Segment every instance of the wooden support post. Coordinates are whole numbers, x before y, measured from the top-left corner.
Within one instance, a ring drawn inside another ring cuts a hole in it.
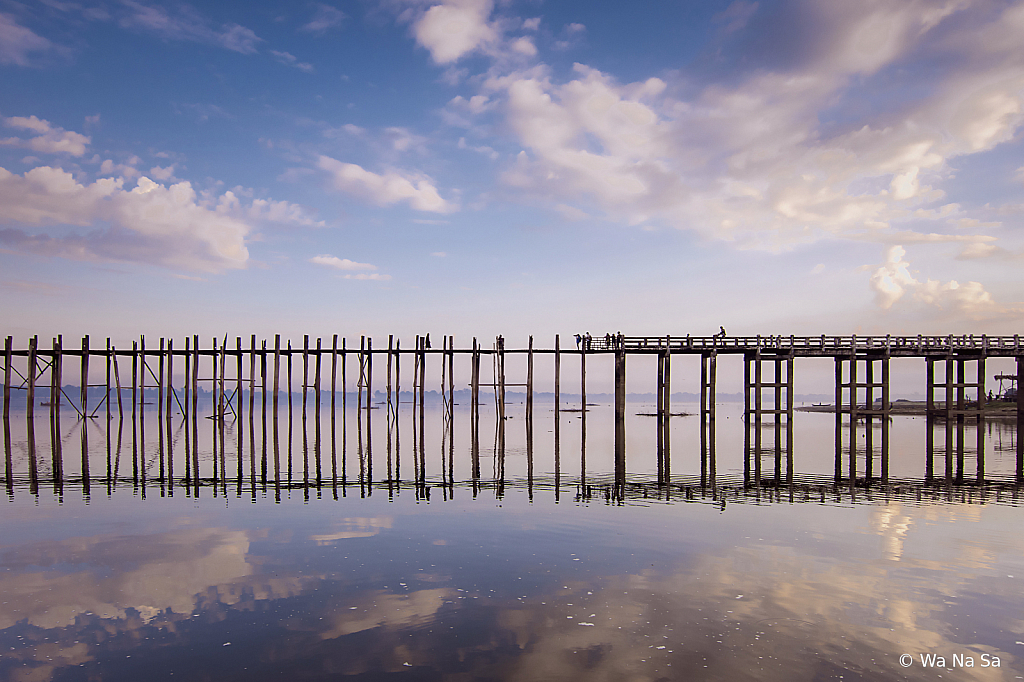
[[[111,349],[110,338],[106,338],[106,364],[105,399],[108,427],[109,429],[109,422],[111,418],[111,403],[110,399],[112,368],[112,353]],[[110,443],[108,436],[107,445],[109,450]]]
[[[615,388],[615,454],[617,466],[620,462],[624,467],[625,457],[625,436],[626,384],[626,356],[624,348],[617,346],[615,353],[615,370],[614,374]]]
[[[332,341],[332,345],[331,384],[331,404],[332,426],[332,447],[333,449],[334,427],[334,419],[336,404],[337,367],[337,360],[338,346],[337,348],[338,335],[334,333]]]
[[[953,431],[952,427],[953,419],[954,375],[954,362],[950,350],[945,363],[945,446],[945,476],[947,484],[952,481],[953,471]]]
[[[883,483],[888,483],[889,453],[890,404],[890,352],[888,346],[882,360],[881,372],[882,376],[881,383],[882,412],[881,419],[881,476]]]
[[[956,397],[957,401],[956,414],[956,438],[957,442],[956,449],[957,454],[956,469],[956,480],[958,484],[962,483],[964,463],[965,437],[964,433],[966,420],[964,412],[966,407],[966,362],[959,357],[956,361]]]
[[[587,345],[585,340],[580,352],[581,354],[581,409],[581,418],[585,428],[587,409],[586,384],[586,354],[587,350],[586,345]]]
[[[386,370],[386,408],[390,419],[392,412],[392,363],[394,351],[393,346],[394,339],[393,335],[389,335],[388,340],[387,365]]]
[[[49,411],[51,420],[53,419],[56,408],[56,404],[55,397],[58,393],[56,366],[56,360],[59,354],[59,345],[56,337],[52,337],[52,343],[51,360],[49,366],[50,370],[49,405]]]
[[[472,352],[471,383],[471,418],[475,418],[478,414],[479,410],[479,389],[480,383],[479,378],[480,366],[480,354],[477,340],[475,336],[473,339]]]
[[[138,370],[138,342],[133,341],[132,356],[132,375],[131,379],[132,393],[132,415],[134,420],[136,413],[138,402],[137,396]],[[134,430],[133,432],[133,441],[134,439]]]
[[[983,345],[982,354],[977,361],[977,373],[976,377],[977,395],[976,405],[977,409],[976,426],[976,470],[977,482],[980,486],[985,480],[985,414],[987,399],[985,390],[986,380],[986,362],[987,340]]]
[[[657,359],[656,407],[656,443],[657,469],[658,475],[657,480],[659,485],[664,484],[663,469],[663,447],[664,429],[663,422],[665,418],[664,407],[664,378],[665,356],[664,350],[659,348]]]
[[[316,354],[314,366],[314,391],[315,407],[314,409],[316,430],[317,436],[314,442],[314,451],[318,468],[317,479],[318,485],[320,481],[320,476],[319,467],[320,463],[319,456],[319,425],[320,413],[321,391],[321,366],[322,344],[322,338],[318,336],[316,344]]]
[[[253,429],[255,398],[256,354],[257,356],[256,339],[256,335],[252,334],[250,344],[250,367],[249,390],[249,408],[250,428],[251,436]],[[261,385],[261,392],[266,393],[265,386]],[[249,456],[254,457],[254,453],[252,451]],[[254,443],[250,443],[253,447],[254,450]]]
[[[28,357],[28,370],[26,402],[27,420],[32,421],[34,417],[35,387],[36,379],[36,358],[38,337],[34,336],[29,338]]]
[[[786,382],[787,416],[786,420],[787,438],[786,450],[787,458],[787,483],[792,485],[793,469],[793,453],[794,431],[793,421],[794,413],[794,370],[795,362],[792,350],[787,359]]]
[[[454,418],[454,359],[455,355],[454,348],[454,335],[448,337],[449,358],[448,367],[448,388],[450,401],[449,402],[449,417],[450,423]],[[454,431],[450,429],[450,441],[453,437]]]
[[[166,383],[167,396],[166,401],[166,408],[169,426],[170,420],[173,408],[172,401],[175,397],[173,386],[173,339],[169,338],[167,344],[167,360]]]
[[[838,483],[841,479],[842,466],[841,464],[842,442],[842,429],[841,427],[843,407],[842,402],[842,391],[843,387],[842,376],[842,367],[843,357],[836,355],[834,359],[835,378],[834,380],[835,402],[835,411],[834,444],[835,449],[834,460],[834,470],[835,482]]]
[[[4,377],[3,400],[4,398],[4,410],[3,414],[5,421],[9,420],[11,392],[11,365],[13,358],[13,337],[8,335],[5,340]],[[9,437],[4,441],[9,443]]]
[[[302,387],[301,399],[302,403],[302,414],[303,424],[305,424],[307,395],[308,375],[308,363],[309,341],[308,335],[304,335],[303,340],[302,360],[303,364]]]
[[[530,334],[528,344],[527,366],[526,407],[526,418],[528,423],[528,427],[532,430],[533,412],[533,385],[534,363],[533,336]]]
[[[279,404],[280,374],[280,352],[281,354],[280,334],[275,335],[274,358],[273,402],[272,407],[274,419],[277,419]]]
[[[1024,432],[1024,357],[1016,356],[1017,390],[1016,396],[1017,408],[1017,435],[1016,442],[1017,446],[1016,479],[1018,484],[1024,483],[1024,440],[1019,435]]]
[[[89,335],[83,336],[82,344],[81,367],[81,412],[84,419],[88,414],[87,408],[88,396],[88,379],[89,357]]]
[[[157,395],[156,399],[158,414],[158,424],[162,426],[163,422],[164,397],[164,376],[165,362],[164,353],[165,339],[161,337],[159,343],[159,350],[157,360],[158,367],[157,384]],[[158,427],[158,431],[162,437],[162,431]],[[161,455],[162,453],[162,439],[161,441]]]
[[[243,375],[243,354],[241,337],[236,337],[236,350],[237,356],[236,361],[236,386],[235,390],[236,398],[236,416],[238,420],[239,428],[239,444],[244,440],[241,436],[241,427],[243,416],[243,396],[244,392]],[[239,462],[242,460],[239,456]]]
[[[367,337],[366,374],[367,404],[368,411],[372,404],[373,400],[372,383],[372,361],[373,357],[372,348],[372,337]]]
[[[663,439],[664,445],[664,454],[665,482],[667,486],[670,482],[671,462],[671,420],[672,416],[671,395],[671,366],[672,344],[671,336],[666,336],[666,348],[664,362],[664,380],[663,389],[664,393],[663,404],[665,415],[663,423],[664,435]]]

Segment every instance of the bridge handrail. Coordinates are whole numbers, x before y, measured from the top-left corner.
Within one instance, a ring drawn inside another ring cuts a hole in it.
[[[778,335],[758,336],[724,336],[720,335],[702,336],[630,336],[611,334],[590,339],[588,350],[641,349],[718,350],[739,349],[850,350],[870,349],[911,350],[973,350],[1006,349],[1021,350],[1020,335],[908,335],[865,336],[855,335],[784,336]]]

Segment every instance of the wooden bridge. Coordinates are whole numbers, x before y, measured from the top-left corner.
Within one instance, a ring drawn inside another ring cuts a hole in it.
[[[158,346],[147,348],[143,337],[124,350],[107,343],[98,349],[84,336],[80,348],[64,348],[62,337],[53,338],[51,348],[40,347],[38,337],[29,338],[27,348],[15,349],[10,335],[4,340],[4,420],[9,420],[13,391],[24,390],[27,417],[33,419],[37,390],[48,385],[48,406],[52,415],[68,404],[81,418],[94,418],[104,404],[108,420],[115,400],[119,417],[123,415],[126,391],[132,415],[141,410],[146,388],[156,389],[158,411],[170,415],[175,404],[184,416],[195,421],[200,382],[209,382],[213,389],[214,418],[222,423],[229,413],[239,419],[247,408],[250,416],[259,409],[266,421],[269,395],[275,419],[281,391],[292,394],[293,360],[300,359],[303,411],[311,389],[319,416],[322,391],[329,391],[331,415],[335,410],[340,364],[342,409],[347,401],[347,361],[358,361],[356,388],[360,407],[373,396],[373,358],[386,360],[385,387],[389,414],[398,417],[402,358],[412,359],[413,410],[419,409],[421,426],[428,359],[440,360],[441,394],[449,420],[454,406],[456,355],[470,355],[471,419],[478,428],[481,386],[494,390],[498,425],[498,448],[504,448],[505,391],[508,386],[525,386],[527,428],[532,430],[536,355],[553,355],[555,428],[557,434],[563,358],[578,357],[582,422],[586,421],[586,368],[588,355],[613,354],[616,458],[625,458],[626,359],[631,355],[657,355],[658,452],[669,452],[672,356],[700,355],[700,405],[702,450],[714,452],[718,355],[743,355],[746,449],[758,477],[762,452],[788,453],[792,447],[795,359],[807,357],[832,357],[835,365],[836,458],[843,452],[841,425],[845,415],[850,426],[850,476],[855,476],[857,424],[866,422],[866,447],[873,452],[871,420],[880,419],[883,477],[887,477],[891,358],[922,358],[926,364],[926,418],[946,420],[947,475],[954,447],[954,429],[959,460],[963,460],[963,424],[986,419],[986,358],[1016,358],[1016,379],[1024,375],[1024,349],[1018,336],[967,335],[667,336],[628,336],[612,334],[582,338],[575,348],[562,348],[557,334],[552,349],[535,348],[532,335],[526,348],[508,348],[500,335],[487,348],[474,338],[470,347],[457,348],[453,336],[442,336],[440,348],[431,346],[429,336],[417,336],[411,349],[390,335],[386,347],[373,347],[372,338],[360,337],[358,349],[334,334],[329,348],[322,338],[304,337],[301,349],[275,335],[272,342],[251,336],[246,348],[239,336],[231,348],[227,336],[203,348],[198,336],[186,337],[182,345],[161,337]],[[65,358],[78,358],[80,385],[77,405],[68,394],[62,378]],[[524,381],[511,383],[506,380],[505,356],[524,353],[528,359]],[[772,446],[762,442],[762,420],[774,421],[775,437]],[[1017,477],[1024,483],[1024,442],[1017,440]],[[101,402],[89,412],[89,388],[105,388]],[[1024,391],[1016,391],[1016,423],[1024,423]],[[121,374],[118,359],[130,362],[130,382],[125,386]],[[482,357],[492,365],[491,381],[482,380]],[[92,383],[101,362],[105,368],[105,382]],[[978,452],[983,452],[984,429],[977,428]]]

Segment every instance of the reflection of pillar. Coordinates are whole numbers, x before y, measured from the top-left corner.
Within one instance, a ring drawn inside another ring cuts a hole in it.
[[[558,501],[560,494],[559,490],[560,486],[560,344],[559,335],[556,334],[555,339],[554,366],[554,385],[555,389],[554,400],[554,464],[555,486],[555,500]]]

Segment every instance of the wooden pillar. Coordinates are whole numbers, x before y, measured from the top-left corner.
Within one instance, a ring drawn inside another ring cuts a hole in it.
[[[254,416],[255,396],[256,356],[257,352],[256,345],[256,335],[252,334],[250,342],[249,397],[250,441],[254,441],[253,428]],[[250,459],[254,458],[254,442],[251,442],[251,446]],[[265,393],[265,386],[261,386],[261,392]]]
[[[834,459],[834,474],[836,483],[840,482],[842,469],[841,463],[842,443],[842,436],[841,419],[843,410],[842,399],[842,390],[843,386],[842,379],[842,357],[838,355],[834,357],[834,363],[835,377],[834,381],[835,401],[835,412],[834,445],[835,450]]]
[[[55,396],[57,395],[58,386],[56,367],[56,362],[59,355],[59,345],[56,337],[52,337],[52,343],[51,360],[49,365],[50,369],[49,406],[49,410],[52,426],[52,422],[56,408]],[[51,436],[53,435],[51,427]]]
[[[626,354],[624,348],[617,346],[615,353],[615,370],[614,374],[615,388],[615,454],[617,471],[624,470],[626,444],[625,442],[626,376]],[[625,492],[620,489],[620,493]]]
[[[961,484],[963,475],[965,442],[965,431],[966,387],[966,362],[959,357],[956,361],[956,397],[957,401],[956,412],[956,438],[957,442],[956,449],[957,454],[956,471],[956,481]]]
[[[664,481],[663,472],[663,448],[664,428],[663,423],[665,418],[664,409],[664,377],[665,355],[664,350],[660,348],[660,341],[657,359],[656,407],[656,426],[657,430],[656,441],[658,484],[662,485]]]
[[[664,363],[664,380],[663,389],[664,393],[663,404],[665,415],[663,422],[663,428],[665,483],[669,484],[670,480],[671,462],[671,419],[672,415],[671,398],[671,351],[672,343],[671,336],[666,336],[666,347]]]
[[[584,425],[585,425],[587,409],[586,386],[586,342],[585,340],[580,351],[581,355],[581,388],[582,408],[581,417]]]
[[[334,333],[332,341],[332,346],[331,385],[331,405],[332,427],[332,448],[333,450],[334,425],[336,402],[337,368],[337,360],[338,346],[337,348],[338,335]]]
[[[367,403],[368,411],[372,404],[373,400],[372,381],[372,362],[373,358],[372,347],[372,338],[367,336],[366,375]]]
[[[449,360],[448,365],[448,387],[450,400],[449,409],[450,413],[449,418],[451,422],[454,417],[454,359],[455,355],[454,350],[454,336],[450,335],[448,338]],[[449,431],[450,443],[451,448],[453,448],[454,429]]]
[[[787,360],[787,365],[786,376],[787,382],[786,389],[787,403],[786,407],[787,413],[786,425],[787,433],[787,442],[786,446],[787,460],[787,483],[792,485],[794,452],[793,451],[794,433],[793,416],[794,418],[794,376],[795,360],[792,350]]]
[[[305,422],[308,380],[308,368],[309,339],[308,335],[304,335],[303,340],[302,360],[303,364],[302,387],[301,397],[302,401],[302,411],[303,425]]]
[[[110,338],[106,338],[106,367],[105,396],[104,401],[106,405],[107,421],[109,430],[109,422],[111,418],[111,403],[110,398],[112,367],[112,353],[111,349]],[[108,451],[110,444],[110,440],[108,434],[107,443]],[[109,480],[109,471],[108,478]]]
[[[388,340],[387,362],[386,375],[386,406],[389,418],[392,412],[392,371],[393,347],[393,335],[389,335]]]
[[[534,363],[533,340],[533,336],[530,334],[528,344],[527,368],[526,407],[526,416],[528,429],[532,432],[533,412],[533,383]]]
[[[84,419],[88,414],[87,408],[88,396],[88,379],[89,357],[89,335],[83,336],[82,344],[81,367],[81,411]]]
[[[471,370],[471,420],[475,418],[478,413],[479,407],[479,381],[480,355],[477,340],[475,336],[472,343]]]
[[[985,414],[987,399],[985,388],[986,384],[986,365],[987,339],[983,343],[982,355],[977,359],[977,371],[976,382],[977,390],[976,445],[977,483],[980,485],[984,483],[985,469]]]
[[[275,335],[274,358],[273,404],[272,408],[275,421],[277,418],[279,403],[280,373],[280,352],[281,354],[280,334]]]
[[[34,336],[29,338],[28,357],[28,370],[26,404],[27,418],[30,422],[34,417],[35,387],[36,379],[36,358],[38,337]]]
[[[1018,436],[1016,439],[1017,446],[1016,477],[1018,484],[1024,483],[1024,440],[1019,436],[1024,430],[1024,389],[1024,357],[1016,356],[1017,390],[1016,396],[1017,410],[1017,432]]]
[[[881,382],[882,411],[881,418],[881,476],[883,483],[888,483],[889,452],[890,406],[890,357],[888,347],[882,359],[881,370],[882,375]]]
[[[954,445],[953,419],[955,364],[950,350],[945,363],[945,446],[945,475],[947,483],[952,481],[953,473]],[[951,346],[951,336],[949,342]]]
[[[166,408],[168,420],[170,420],[173,408],[172,403],[176,396],[173,387],[173,338],[169,338],[167,344],[167,364],[166,379],[167,391]]]
[[[11,392],[11,365],[13,358],[13,337],[8,335],[5,339],[4,378],[4,386],[3,390],[4,408],[3,416],[5,420],[9,420]],[[4,441],[9,443],[9,437]]]

